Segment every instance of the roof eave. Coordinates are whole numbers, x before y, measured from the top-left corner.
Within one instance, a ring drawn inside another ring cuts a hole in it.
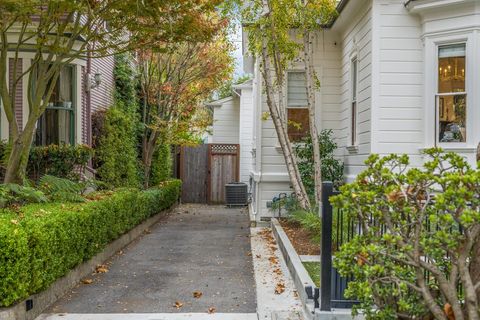
[[[349,2],[351,0],[341,0],[338,4],[336,9],[337,13],[337,14],[334,19],[333,19],[327,24],[323,26],[322,27],[322,28],[329,29],[332,27],[337,20],[341,13]]]

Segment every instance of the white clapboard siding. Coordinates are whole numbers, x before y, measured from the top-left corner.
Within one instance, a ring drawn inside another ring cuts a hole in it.
[[[423,144],[424,110],[423,100],[424,88],[423,84],[424,54],[421,36],[422,29],[420,18],[408,12],[404,5],[404,0],[394,0],[379,4],[376,8],[379,13],[379,37],[378,42],[379,54],[378,97],[374,97],[376,107],[374,113],[375,118],[373,151],[380,154],[399,153],[406,153],[414,156],[418,155]]]
[[[371,1],[364,1],[364,4],[352,16],[350,21],[340,32],[340,37],[342,46],[341,51],[341,69],[340,74],[341,78],[340,107],[341,116],[338,123],[335,124],[339,130],[338,139],[340,148],[344,151],[345,175],[349,181],[364,168],[363,163],[370,153],[371,149],[372,85],[372,5]],[[356,57],[358,65],[357,102],[357,144],[356,149],[346,148],[350,145],[351,137],[351,113],[352,91],[352,75],[351,70],[352,60]]]
[[[254,133],[254,120],[253,97],[252,86],[241,88],[239,119],[239,132],[240,154],[240,181],[242,182],[249,183],[253,159],[252,152],[254,140],[253,131]]]
[[[239,115],[239,99],[234,97],[230,97],[221,101],[218,105],[214,106],[213,128],[213,132],[212,143],[239,144],[239,124],[240,120]]]

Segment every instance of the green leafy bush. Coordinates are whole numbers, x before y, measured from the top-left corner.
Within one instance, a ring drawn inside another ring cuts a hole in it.
[[[351,219],[361,226],[362,233],[341,247],[333,263],[342,275],[353,275],[354,280],[348,284],[347,296],[359,299],[361,303],[357,308],[363,309],[368,319],[478,319],[480,300],[480,168],[472,169],[461,155],[453,153],[444,153],[439,149],[426,150],[427,159],[422,168],[411,168],[408,156],[391,155],[381,158],[374,154],[366,161],[367,169],[358,176],[354,183],[343,186],[339,195],[331,199]]]
[[[42,176],[46,174],[69,179],[77,180],[80,178],[78,172],[83,170],[93,155],[93,149],[86,145],[64,145],[54,145],[33,147],[30,152],[29,160],[27,169],[29,176],[37,180]]]
[[[332,181],[336,187],[340,186],[343,182],[344,178],[344,166],[342,162],[334,157],[334,153],[338,146],[333,139],[333,130],[322,130],[319,136],[320,150],[322,166],[322,181]],[[309,196],[314,200],[314,164],[312,139],[308,136],[299,143],[295,144],[294,149],[298,159],[298,167],[305,187]]]
[[[115,84],[115,90],[114,95],[116,101],[122,103],[126,106],[130,108],[135,112],[138,105],[137,87],[139,85],[136,73],[132,63],[133,59],[130,53],[124,53],[115,55],[115,66],[114,70]]]
[[[154,157],[152,163],[151,176],[150,180],[150,184],[154,185],[158,185],[158,184],[171,178],[172,176],[172,165],[173,165],[170,147],[169,145],[160,145],[154,154]]]
[[[93,149],[86,145],[64,145],[59,145],[39,146],[31,148],[29,158],[27,169],[27,173],[30,178],[37,180],[42,176],[46,174],[53,175],[59,177],[75,180],[79,180],[79,173],[87,164],[92,157],[94,152]],[[8,153],[8,144],[4,141],[0,141],[0,155],[1,163],[3,164]],[[3,182],[5,167],[2,165],[0,169],[0,178]]]
[[[99,179],[114,188],[119,187],[136,187],[140,184],[139,179],[137,160],[137,142],[136,138],[137,128],[137,120],[135,115],[125,111],[123,105],[119,104],[106,110],[103,126],[103,130],[98,140],[95,163],[97,164],[97,174]]]
[[[109,243],[153,215],[173,205],[180,195],[181,182],[176,180],[163,183],[161,186],[142,191],[132,189],[93,195],[92,198],[97,200],[84,203],[64,203],[33,204],[19,208],[20,212],[6,209],[0,212],[0,305],[5,307],[47,288],[57,279],[63,276],[71,269],[80,263],[89,259],[101,250]]]

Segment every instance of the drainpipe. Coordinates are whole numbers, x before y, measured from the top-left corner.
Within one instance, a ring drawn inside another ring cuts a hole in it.
[[[86,118],[87,142],[86,140],[87,145],[92,146],[92,138],[91,117],[91,90],[85,90],[85,88],[84,87],[84,91],[86,95]],[[83,76],[85,77],[89,77],[91,73],[91,65],[92,61],[91,54],[89,51],[87,59],[87,66],[86,75]],[[88,82],[88,79],[84,80]]]
[[[255,220],[257,213],[261,212],[260,189],[260,183],[262,179],[262,160],[261,162],[262,154],[262,114],[263,107],[262,102],[262,75],[260,71],[260,64],[258,59],[256,59],[255,64],[255,71],[254,78],[256,82],[255,89],[256,87],[255,98],[254,102],[257,107],[256,122],[256,148],[255,169],[258,176],[254,177],[254,181],[257,185],[256,192],[257,193],[256,197],[257,201],[256,200]]]

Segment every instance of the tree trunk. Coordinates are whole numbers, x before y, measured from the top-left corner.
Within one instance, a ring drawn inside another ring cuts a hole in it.
[[[480,282],[480,241],[477,240],[474,244],[472,250],[472,260],[470,264],[470,273],[472,277],[472,281],[474,285],[478,285]],[[476,288],[477,300],[480,301],[480,286]]]
[[[266,88],[267,102],[278,137],[282,149],[290,179],[295,193],[301,207],[306,210],[310,209],[310,203],[299,173],[297,162],[292,149],[284,123],[282,119],[277,105],[274,100],[274,89],[273,82],[271,78],[271,67],[270,59],[267,48],[266,41],[264,41],[262,52],[263,68],[263,74],[265,86]]]
[[[149,187],[152,163],[154,154],[157,148],[159,139],[159,135],[157,131],[152,131],[149,135],[145,135],[143,141],[142,157],[142,161],[144,168],[144,187],[145,189]]]
[[[315,87],[316,77],[313,65],[313,48],[312,43],[313,39],[312,32],[305,30],[303,40],[304,38],[304,58],[306,74],[307,94],[307,101],[309,113],[310,129],[310,133],[312,141],[313,149],[314,175],[315,197],[316,205],[320,214],[322,207],[322,180],[320,146],[318,133],[316,125],[316,114],[315,110],[316,102],[314,85]]]
[[[144,139],[142,154],[142,161],[144,169],[144,187],[146,190],[149,186],[149,183],[151,171],[151,168],[153,156],[154,151],[147,139],[148,136],[145,136]]]
[[[28,130],[27,128],[16,137],[12,142],[11,148],[6,167],[6,171],[4,181],[4,183],[12,183],[23,184],[26,177],[26,172],[28,161],[29,154],[33,138],[33,134],[32,130]]]

